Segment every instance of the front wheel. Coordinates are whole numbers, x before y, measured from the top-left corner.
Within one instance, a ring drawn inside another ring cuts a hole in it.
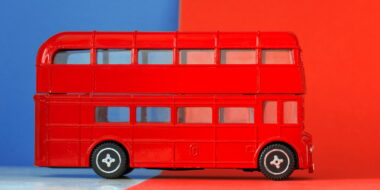
[[[286,179],[291,175],[295,168],[295,156],[292,150],[291,150],[287,147],[281,144],[273,144],[268,146],[264,149],[260,155],[259,162],[259,166],[262,173],[268,178],[274,180],[282,180]]]
[[[119,178],[129,171],[131,170],[128,166],[128,159],[125,151],[119,145],[112,143],[104,143],[95,148],[92,154],[91,159],[91,164],[93,169],[99,176],[110,179]]]

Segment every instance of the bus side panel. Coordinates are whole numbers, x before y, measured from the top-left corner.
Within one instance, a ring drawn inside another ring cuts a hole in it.
[[[230,165],[234,165],[237,167],[252,168],[255,161],[254,158],[254,152],[256,148],[256,138],[257,128],[251,125],[245,126],[234,125],[229,127],[225,126],[218,126],[216,132],[217,132],[216,137],[216,157],[217,167],[221,168],[225,167],[229,167]]]
[[[303,143],[302,138],[302,131],[304,130],[298,127],[283,127],[281,131],[283,139],[284,138],[289,139],[289,141],[291,141],[294,147],[293,147],[297,153],[299,168],[302,169],[309,168],[308,159],[308,149],[307,145]]]
[[[174,147],[175,151],[174,157],[175,159],[175,167],[197,167],[195,168],[204,167],[214,167],[215,159],[215,126],[208,124],[205,125],[199,124],[199,126],[193,126],[189,125],[181,126],[179,125],[175,127],[173,131],[176,134]]]
[[[49,92],[50,88],[49,84],[50,80],[49,75],[49,69],[44,65],[38,65],[37,68],[37,84],[36,82],[37,93],[40,93]]]
[[[35,156],[34,165],[39,166],[47,166],[46,141],[47,137],[46,127],[47,117],[47,108],[46,99],[44,96],[40,95],[36,95],[34,96],[35,104]]]
[[[53,65],[49,65],[50,77],[51,84],[50,91],[53,93],[89,93],[93,91],[93,73],[91,65],[57,65],[51,64]]]
[[[139,167],[173,167],[174,156],[173,143],[173,139],[175,135],[173,132],[174,128],[168,124],[161,125],[157,123],[156,125],[146,126],[148,125],[134,126],[133,152],[133,158],[134,164]]]
[[[260,65],[260,86],[259,93],[297,93],[299,94],[304,93],[301,67],[292,65]]]
[[[183,65],[176,66],[176,65],[157,66],[153,65],[122,65],[124,66],[110,65],[104,66],[97,65],[94,67],[95,79],[95,92],[98,93],[232,93],[257,93],[257,66],[253,65],[247,66],[225,66]]]
[[[94,142],[93,137],[93,133],[94,125],[93,127],[94,119],[94,105],[88,101],[90,99],[86,98],[82,98],[81,101],[81,117],[80,138],[80,166],[83,167],[89,167],[90,165],[90,154],[92,150],[92,146]]]
[[[48,146],[47,150],[48,154],[48,166],[57,167],[78,167],[80,164],[80,156],[79,152],[80,146],[80,126],[79,128],[80,120],[80,104],[77,102],[79,98],[73,99],[68,99],[63,100],[50,100],[48,105],[49,109],[49,114],[48,116],[49,122],[47,126],[48,134]]]

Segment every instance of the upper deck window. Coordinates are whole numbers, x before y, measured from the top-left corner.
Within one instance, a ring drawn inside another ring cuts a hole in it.
[[[53,64],[78,64],[76,65],[83,64],[90,64],[90,50],[60,50],[55,54]]]
[[[161,49],[159,50],[139,50],[138,53],[138,64],[172,64],[173,62],[173,54],[172,50],[165,50]]]
[[[179,53],[179,63],[182,64],[215,64],[215,57],[214,50],[210,49],[189,49],[187,50],[180,50]]]
[[[136,122],[141,123],[169,123],[171,120],[171,112],[169,107],[137,107],[136,112]]]
[[[262,51],[262,64],[294,64],[294,62],[293,51],[289,49],[265,49],[263,50]]]
[[[252,49],[223,49],[225,50],[221,50],[221,64],[257,64],[257,51]]]
[[[97,64],[131,64],[131,50],[125,49],[98,49],[97,52]]]

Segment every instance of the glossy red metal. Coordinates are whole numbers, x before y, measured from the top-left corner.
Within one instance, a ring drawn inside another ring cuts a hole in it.
[[[55,35],[42,45],[37,57],[37,93],[35,97],[36,126],[35,165],[53,167],[90,167],[90,155],[94,147],[103,141],[113,141],[119,143],[128,151],[131,167],[164,168],[258,168],[258,157],[262,149],[270,143],[279,142],[287,144],[297,153],[298,168],[312,170],[311,135],[303,131],[303,102],[304,84],[302,64],[300,60],[298,43],[295,37],[288,33],[266,33],[262,32],[230,33],[130,32],[66,32]],[[222,65],[217,61],[212,65],[179,65],[178,60],[178,49],[209,49],[215,49],[215,56],[219,58],[221,49],[258,49],[258,64],[246,65]],[[218,111],[219,107],[254,107],[254,124],[226,124],[218,122]],[[212,107],[212,124],[185,124],[177,122],[177,109],[182,106]],[[132,65],[96,65],[96,50],[108,48],[124,48],[132,50]],[[95,110],[96,106],[125,106],[130,108],[130,123],[95,123]],[[171,108],[171,123],[136,123],[136,106],[163,106]],[[136,52],[140,49],[173,49],[174,62],[169,65],[137,65]],[[91,65],[56,65],[52,63],[55,52],[64,49],[91,49]],[[265,65],[261,63],[261,49],[292,49],[295,64],[287,65]],[[278,122],[274,124],[263,124],[262,106],[264,101],[277,101],[277,114]],[[297,124],[284,124],[283,101],[296,101],[298,106]]]

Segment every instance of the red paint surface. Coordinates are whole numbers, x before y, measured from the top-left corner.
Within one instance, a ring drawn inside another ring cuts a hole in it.
[[[292,0],[268,0],[264,1],[254,0],[182,0],[180,10],[180,31],[289,31],[296,34],[301,46],[306,74],[307,93],[305,97],[305,128],[312,133],[315,146],[314,158],[316,165],[316,172],[310,175],[302,171],[294,174],[290,181],[275,182],[266,180],[258,173],[245,173],[233,170],[212,170],[179,172],[165,171],[159,176],[132,188],[133,190],[144,189],[274,189],[346,189],[380,189],[380,166],[378,162],[380,158],[380,135],[379,118],[380,108],[378,98],[380,94],[380,64],[379,60],[380,28],[380,1],[372,0],[331,1],[327,0],[314,1]]]
[[[365,1],[361,0],[347,1],[287,1],[270,0],[266,1],[236,0],[219,1],[215,0],[204,1],[198,0],[182,0],[181,6],[180,31],[187,31],[285,31],[290,31],[297,35],[302,51],[306,74],[307,94],[305,100],[305,126],[313,135],[316,146],[315,157],[317,171],[316,176],[379,176],[380,166],[377,162],[380,158],[380,133],[379,120],[380,107],[378,103],[380,92],[379,84],[380,80],[379,74],[380,70],[378,47],[380,43],[380,13],[378,9],[380,5],[380,1]]]
[[[315,1],[291,0],[268,0],[264,1],[250,0],[181,0],[181,6],[180,31],[288,31],[294,33],[298,38],[302,51],[303,62],[305,67],[307,92],[305,99],[305,128],[312,133],[316,147],[315,151],[316,173],[314,177],[338,176],[371,177],[380,177],[380,171],[380,150],[380,108],[379,104],[380,90],[380,63],[379,59],[380,31],[380,1],[372,0],[331,1],[327,0]]]

